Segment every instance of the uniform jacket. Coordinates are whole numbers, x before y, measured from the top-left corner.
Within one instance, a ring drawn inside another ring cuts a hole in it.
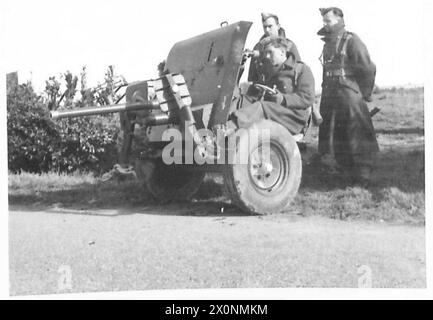
[[[266,118],[276,121],[288,128],[294,134],[299,133],[304,127],[308,120],[309,114],[308,108],[313,105],[315,96],[314,77],[309,67],[301,62],[297,62],[293,55],[289,57],[278,71],[266,79],[264,84],[272,88],[275,86],[277,90],[283,94],[284,98],[282,105],[266,100],[262,101],[263,110]],[[296,68],[296,63],[301,64],[300,69]],[[294,74],[298,71],[298,75]]]
[[[339,69],[343,64],[345,70],[350,76],[344,78],[340,78],[341,85],[350,87],[356,91],[360,91],[364,99],[369,100],[371,96],[374,87],[376,71],[376,66],[371,60],[367,48],[360,38],[355,33],[348,33],[345,29],[343,24],[334,30],[332,34],[327,34],[323,27],[317,34],[325,36],[321,39],[325,42],[322,55],[322,62],[324,63],[323,86],[333,86],[333,81],[328,82],[325,73],[329,69]],[[341,62],[338,56],[338,50],[345,33],[351,34],[347,40],[346,55]]]

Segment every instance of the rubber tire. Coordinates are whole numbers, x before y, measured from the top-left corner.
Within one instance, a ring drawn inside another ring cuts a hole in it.
[[[249,146],[248,137],[252,130],[259,130],[266,129],[270,130],[270,141],[271,147],[279,149],[284,160],[288,164],[286,174],[279,178],[280,183],[280,187],[265,192],[257,188],[250,175],[249,170],[249,165],[245,164],[226,164],[223,172],[225,189],[235,205],[239,206],[246,213],[263,215],[282,212],[290,207],[292,201],[296,195],[300,185],[302,174],[302,159],[297,144],[288,130],[281,125],[271,120],[261,120],[246,130],[240,130],[235,133],[238,135],[235,156],[242,150],[241,145],[246,146],[248,154],[248,163],[250,163],[250,158],[251,154],[261,143],[257,141]]]
[[[188,200],[198,191],[204,179],[205,173],[197,170],[187,170],[181,166],[170,166],[163,163],[161,159],[149,159],[147,160],[137,160],[135,166],[135,170],[137,177],[145,189],[157,200],[161,202],[183,201]]]

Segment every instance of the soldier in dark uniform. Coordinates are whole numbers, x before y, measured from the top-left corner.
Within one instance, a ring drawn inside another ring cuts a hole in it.
[[[261,66],[259,57],[258,56],[263,49],[265,38],[270,37],[281,37],[286,39],[289,51],[293,53],[295,57],[296,61],[301,61],[300,55],[294,42],[288,39],[287,39],[285,34],[285,30],[280,26],[278,16],[274,14],[268,13],[262,13],[261,16],[264,33],[257,44],[253,48],[248,77],[248,81],[258,83],[263,83],[263,75],[261,71],[262,66]]]
[[[323,120],[319,130],[319,155],[333,153],[339,166],[359,178],[364,179],[369,179],[375,157],[379,149],[370,114],[366,102],[371,100],[371,96],[375,80],[376,68],[369,55],[367,48],[356,34],[346,31],[343,16],[341,9],[333,7],[320,10],[323,18],[324,26],[318,33],[325,42],[322,55],[323,73],[322,94],[320,108]]]
[[[246,128],[258,120],[266,118],[277,122],[283,125],[293,134],[299,134],[305,126],[308,120],[310,114],[309,107],[313,106],[315,94],[313,74],[308,66],[297,60],[294,54],[289,50],[290,44],[285,38],[277,37],[270,37],[267,41],[263,43],[263,49],[260,54],[260,59],[263,64],[264,85],[275,89],[276,95],[269,92],[265,93],[262,99],[257,98],[255,88],[251,86],[246,95],[240,97],[239,103],[237,105],[238,109],[231,114],[230,120],[228,126],[234,125],[235,127]]]

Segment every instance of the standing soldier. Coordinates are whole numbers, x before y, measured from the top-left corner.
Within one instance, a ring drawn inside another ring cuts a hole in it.
[[[375,80],[376,67],[370,59],[366,46],[356,34],[346,31],[342,11],[338,8],[333,7],[320,10],[323,19],[324,26],[317,34],[324,37],[321,39],[325,42],[321,58],[323,69],[322,95],[320,109],[323,119],[319,132],[319,154],[324,155],[328,153],[333,153],[338,164],[342,169],[349,170],[357,178],[369,180],[375,157],[379,149],[370,114],[366,102],[371,100],[371,96]]]
[[[268,13],[261,13],[262,20],[262,24],[264,33],[257,44],[253,48],[252,56],[248,77],[248,81],[258,83],[264,83],[264,78],[261,69],[260,61],[258,55],[263,49],[264,43],[267,42],[266,38],[271,37],[279,37],[286,38],[289,47],[289,51],[295,56],[296,61],[301,61],[297,48],[293,41],[287,39],[285,34],[285,30],[280,26],[278,16],[274,14]]]

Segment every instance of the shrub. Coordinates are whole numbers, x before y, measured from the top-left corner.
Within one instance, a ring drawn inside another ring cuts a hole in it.
[[[51,167],[53,149],[58,140],[58,133],[53,123],[49,118],[49,113],[47,108],[43,102],[41,97],[36,94],[30,84],[26,84],[17,86],[7,94],[7,122],[8,144],[8,162],[9,170],[15,173],[21,171],[25,171],[37,173],[49,171]]]
[[[52,169],[59,172],[72,172],[78,170],[100,174],[110,168],[116,163],[117,157],[116,140],[118,132],[118,126],[116,122],[116,116],[111,115],[107,116],[88,117],[65,119],[59,120],[56,126],[59,138],[52,155]]]
[[[56,100],[57,90],[52,91],[46,100],[34,92],[30,84],[19,86],[7,94],[7,121],[8,143],[8,162],[9,170],[15,173],[23,171],[37,173],[52,171],[69,173],[77,170],[99,174],[111,168],[117,161],[116,141],[119,129],[118,116],[113,115],[67,119],[52,121],[49,116],[48,103],[52,107]],[[66,109],[84,107],[84,101],[77,101],[68,106],[64,106],[59,109]],[[52,77],[52,82],[57,85],[57,81]],[[47,82],[47,90],[51,89]]]
[[[119,124],[118,115],[109,115],[57,120],[56,125],[57,131],[59,135],[59,141],[54,150],[52,157],[52,165],[53,169],[59,172],[72,172],[78,170],[100,174],[110,168],[116,163],[117,157],[116,141],[120,125]],[[74,101],[78,81],[78,77],[72,75],[69,71],[63,74],[66,84],[66,92],[62,95],[66,98],[62,106],[59,110],[75,109],[97,104],[102,105],[110,103],[114,98],[114,68],[109,65],[104,80],[104,84],[99,86],[104,88],[103,90],[91,89],[87,88],[86,81],[86,69],[84,66],[80,75],[81,93],[80,100]],[[49,93],[50,89],[47,82],[46,92]],[[59,103],[63,100],[60,98]]]

